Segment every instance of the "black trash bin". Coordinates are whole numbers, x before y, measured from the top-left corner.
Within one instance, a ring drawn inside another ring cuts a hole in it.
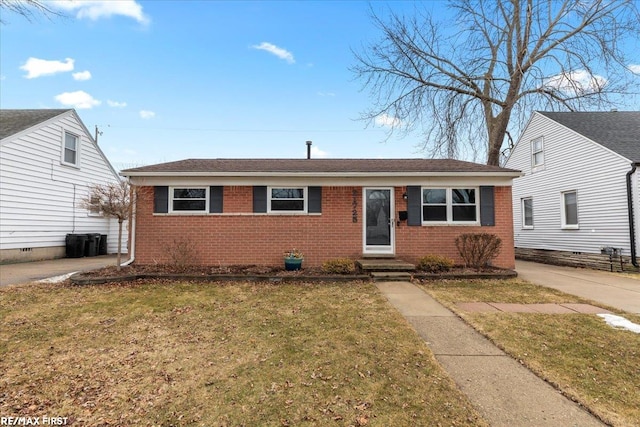
[[[67,234],[65,239],[66,247],[66,256],[70,258],[79,258],[85,256],[85,248],[87,239],[87,235],[83,234]]]
[[[99,244],[100,234],[90,233],[85,235],[87,238],[85,246],[85,256],[89,257],[98,256],[98,248]]]
[[[105,234],[101,234],[103,235],[100,235],[99,245],[98,252],[99,255],[107,255],[107,235]]]

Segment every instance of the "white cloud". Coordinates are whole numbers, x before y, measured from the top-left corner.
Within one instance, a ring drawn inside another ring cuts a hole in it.
[[[597,75],[592,75],[583,69],[571,72],[557,75],[550,78],[545,82],[545,86],[557,89],[563,92],[568,93],[581,94],[589,92],[597,92],[606,85],[607,81],[604,77]]]
[[[107,102],[108,106],[116,108],[123,108],[127,106],[127,103],[125,102],[120,102],[111,100],[107,100]]]
[[[326,92],[321,91],[317,92],[317,95],[323,97],[334,97],[337,95],[333,92]]]
[[[312,146],[311,149],[311,158],[327,158],[329,155],[329,153],[325,151],[321,150],[317,147],[316,146]]]
[[[144,119],[150,119],[155,117],[156,113],[152,111],[146,110],[141,110],[139,113],[141,118]]]
[[[629,70],[635,74],[640,74],[640,64],[630,64],[628,67]]]
[[[90,72],[88,71],[84,71],[80,72],[74,73],[72,75],[74,79],[75,80],[80,81],[84,81],[92,79],[90,78],[92,77]]]
[[[25,78],[30,79],[46,75],[50,75],[62,72],[68,72],[74,70],[74,60],[70,58],[66,58],[64,62],[56,60],[47,60],[31,57],[19,68],[28,72]]]
[[[396,117],[391,116],[385,113],[383,113],[375,118],[375,125],[376,125],[384,127],[398,127],[402,124],[401,120]]]
[[[86,18],[95,21],[102,18],[109,18],[115,15],[124,16],[134,19],[138,22],[145,25],[150,23],[150,18],[144,13],[141,5],[134,0],[120,0],[116,1],[112,0],[57,0],[52,4],[61,9],[68,11],[77,11],[76,16],[79,20]]]
[[[55,100],[59,102],[60,104],[78,109],[91,109],[92,107],[100,105],[101,101],[95,99],[89,94],[83,91],[78,91],[74,92],[66,92],[55,96]]]
[[[266,51],[291,64],[296,63],[292,53],[288,51],[273,44],[267,42],[263,42],[258,45],[253,45],[252,48]]]

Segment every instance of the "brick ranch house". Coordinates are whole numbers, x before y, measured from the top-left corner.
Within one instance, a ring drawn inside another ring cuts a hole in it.
[[[185,241],[193,250],[196,263],[204,265],[281,265],[284,251],[295,248],[304,253],[304,266],[318,266],[327,260],[342,257],[395,257],[413,263],[426,254],[441,254],[461,263],[454,241],[459,234],[487,232],[498,235],[503,241],[502,251],[493,264],[505,268],[515,268],[512,210],[512,180],[521,174],[515,170],[454,160],[414,159],[189,159],[124,170],[120,172],[138,189],[131,227],[131,252],[137,264],[171,263],[171,248]]]

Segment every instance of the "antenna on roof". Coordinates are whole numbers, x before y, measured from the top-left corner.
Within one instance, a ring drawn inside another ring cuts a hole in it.
[[[96,145],[98,142],[98,137],[104,133],[101,131],[99,131],[98,125],[95,125],[95,138]]]
[[[311,159],[311,151],[312,141],[306,141],[307,149],[307,159]]]

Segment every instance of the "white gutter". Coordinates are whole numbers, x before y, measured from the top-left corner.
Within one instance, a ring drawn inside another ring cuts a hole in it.
[[[130,245],[130,257],[128,260],[121,264],[121,266],[127,266],[131,264],[135,261],[135,247],[136,225],[136,210],[137,192],[134,192],[133,197],[133,202],[131,218],[131,227],[130,231],[131,233],[129,241]]]
[[[403,172],[399,171],[375,172],[293,172],[289,171],[275,172],[219,172],[213,171],[209,172],[197,171],[182,171],[180,172],[132,172],[126,173],[120,172],[120,175],[128,177],[219,177],[223,178],[230,177],[293,177],[316,178],[348,178],[403,177],[450,177],[454,176],[475,177],[519,177],[523,175],[520,171],[496,172],[482,172],[478,171],[470,172],[466,171],[428,172]]]

